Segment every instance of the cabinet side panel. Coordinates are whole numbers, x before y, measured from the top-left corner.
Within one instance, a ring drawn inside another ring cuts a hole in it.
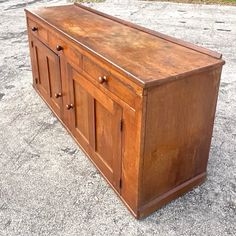
[[[145,140],[144,157],[141,190],[141,204],[142,206],[170,191],[175,191],[179,185],[205,172],[206,171],[214,121],[215,111],[218,93],[221,70],[221,68],[216,70],[197,74],[190,77],[161,85],[148,90]]]

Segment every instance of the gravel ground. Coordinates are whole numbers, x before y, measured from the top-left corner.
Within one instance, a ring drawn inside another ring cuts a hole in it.
[[[208,169],[208,179],[204,184],[140,221],[135,220],[97,171],[32,88],[31,83],[32,79],[26,32],[26,23],[23,9],[27,6],[31,8],[39,6],[62,3],[67,1],[13,0],[0,0],[0,150],[0,235],[66,235],[70,236],[77,235],[201,235],[236,235],[236,229],[236,123],[236,7],[195,5],[158,2],[124,1],[107,0],[105,3],[87,4],[100,10],[119,17],[159,31],[223,53],[226,64],[223,71]]]

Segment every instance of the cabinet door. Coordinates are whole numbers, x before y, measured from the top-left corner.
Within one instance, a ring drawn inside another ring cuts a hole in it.
[[[72,132],[76,138],[89,154],[93,161],[109,181],[116,189],[119,193],[120,189],[121,163],[121,132],[122,112],[122,108],[115,102],[97,88],[69,65],[68,70],[71,98],[71,104],[69,104],[71,109],[71,126]]]
[[[47,102],[52,108],[55,113],[59,116],[61,115],[62,99],[61,85],[60,70],[60,63],[58,55],[52,51],[46,46],[35,38],[32,38],[33,56],[34,56],[33,60],[35,71],[35,78],[34,84],[36,88]]]

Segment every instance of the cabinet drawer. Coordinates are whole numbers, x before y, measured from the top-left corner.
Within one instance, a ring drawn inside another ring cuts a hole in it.
[[[34,21],[28,18],[28,27],[29,32],[30,32],[36,37],[42,41],[44,42],[48,42],[48,32],[42,25],[37,22]]]
[[[68,60],[76,67],[78,67],[82,68],[82,54],[69,43],[68,41],[64,40],[63,40],[59,37],[53,34],[53,32],[50,32],[48,36],[49,40],[49,47],[58,54],[63,54],[66,58]]]
[[[94,82],[102,89],[108,90],[114,94],[132,107],[135,107],[135,103],[137,95],[135,89],[129,84],[122,81],[116,76],[112,74],[110,70],[101,66],[90,58],[84,56],[83,59],[83,70],[93,81]]]

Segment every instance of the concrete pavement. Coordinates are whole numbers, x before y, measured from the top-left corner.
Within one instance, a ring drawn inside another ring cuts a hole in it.
[[[235,235],[236,231],[236,92],[236,7],[229,6],[197,5],[156,2],[146,2],[131,0],[108,0],[103,3],[87,4],[97,9],[144,26],[223,53],[226,64],[223,71],[213,137],[208,168],[208,179],[204,184],[164,207],[145,219],[140,221],[135,220],[83,153],[32,88],[31,84],[32,79],[26,31],[26,23],[23,9],[27,6],[31,8],[47,5],[59,4],[67,2],[60,0],[30,0],[26,1],[10,0],[0,0],[0,137],[0,235],[8,236],[15,235],[69,235],[169,235],[174,236],[187,235]]]

